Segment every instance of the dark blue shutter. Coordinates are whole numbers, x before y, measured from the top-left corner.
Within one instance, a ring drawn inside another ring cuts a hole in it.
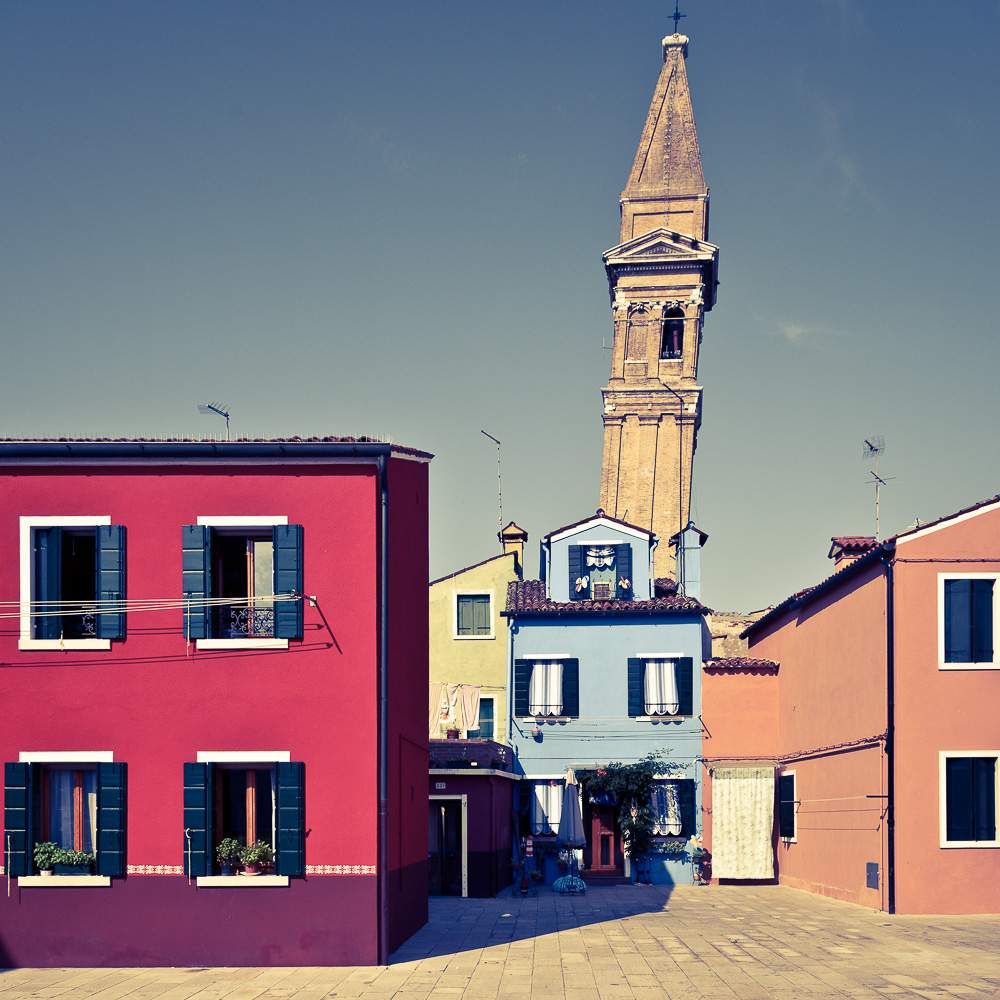
[[[974,840],[979,841],[994,841],[996,837],[996,758],[973,758],[974,814]]]
[[[631,544],[617,544],[615,561],[616,573],[616,598],[620,600],[630,599],[632,592],[632,553]],[[621,585],[621,580],[628,580],[630,585],[627,589]]]
[[[946,841],[973,841],[973,757],[947,758],[945,767],[946,775]]]
[[[576,580],[587,575],[585,563],[585,546],[579,545],[569,545],[568,549],[569,581],[569,593],[568,600],[573,601],[585,600],[589,599],[591,591],[590,584],[578,593],[576,589]]]
[[[779,804],[779,837],[787,839],[795,838],[795,774],[781,774],[778,778]]]
[[[126,872],[126,764],[122,762],[105,762],[97,764],[97,818],[98,840],[96,855],[96,873],[105,876],[124,876]]]
[[[97,617],[96,636],[103,639],[124,639],[126,630],[125,599],[126,577],[125,549],[126,529],[120,525],[99,525],[96,530],[96,592],[100,610]]]
[[[32,854],[35,832],[32,828],[32,797],[35,774],[30,764],[18,762],[5,762],[4,824],[4,841],[3,848],[7,874],[13,878],[32,875]]]
[[[676,678],[679,704],[678,715],[683,716],[690,716],[694,714],[693,695],[693,659],[689,657],[683,657],[676,660]]]
[[[579,717],[579,659],[571,658],[562,661],[562,683],[563,703],[562,716]]]
[[[212,765],[208,763],[197,763],[185,762],[184,768],[183,820],[184,871],[188,878],[212,875]]]
[[[638,658],[628,658],[627,686],[628,702],[628,716],[636,717],[645,715],[644,704],[644,674],[645,664],[643,660]]]
[[[695,781],[691,779],[682,779],[677,781],[678,789],[678,795],[682,827],[681,836],[688,837],[695,836],[697,832],[696,821],[696,808]]]
[[[972,663],[993,662],[993,581],[986,579],[975,579],[971,581],[972,587],[971,597],[972,607]]]
[[[514,717],[523,717],[529,715],[529,685],[531,668],[529,660],[517,659],[514,663]]]
[[[206,602],[211,592],[211,561],[210,554],[211,534],[209,526],[199,525],[187,525],[182,527],[182,586],[184,602],[184,635],[189,639],[209,638],[211,634],[211,622],[210,609]]]
[[[944,580],[945,656],[945,662],[972,662],[972,638],[971,634],[972,608],[971,580]]]
[[[276,836],[275,875],[300,876],[305,875],[305,858],[304,769],[304,762],[278,762],[275,767]]]
[[[303,635],[303,543],[303,527],[299,525],[274,525],[273,530],[274,560],[274,595],[291,594],[299,595],[293,601],[275,601],[275,638],[301,639]]]
[[[36,615],[33,619],[33,637],[39,639],[59,639],[62,633],[61,600],[62,596],[61,577],[61,527],[34,528],[34,587],[32,597],[35,604]]]

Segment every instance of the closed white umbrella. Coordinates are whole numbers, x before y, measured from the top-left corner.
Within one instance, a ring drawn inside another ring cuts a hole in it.
[[[556,879],[553,885],[553,891],[564,892],[586,892],[586,884],[574,873],[575,857],[575,849],[586,845],[586,837],[583,821],[579,787],[574,771],[570,769],[567,774],[563,791],[562,809],[555,843],[567,850],[570,860],[569,874]]]

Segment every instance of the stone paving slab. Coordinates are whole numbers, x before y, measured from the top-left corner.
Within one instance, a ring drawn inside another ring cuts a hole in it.
[[[0,1000],[392,1000],[504,1000],[518,998],[554,1000],[713,1000],[983,1000],[1000,997],[1000,916],[892,916],[781,886],[640,887],[612,886],[591,889],[586,895],[564,897],[542,890],[537,897],[514,899],[506,895],[487,900],[431,899],[429,923],[392,956],[388,968],[26,969],[0,971]]]

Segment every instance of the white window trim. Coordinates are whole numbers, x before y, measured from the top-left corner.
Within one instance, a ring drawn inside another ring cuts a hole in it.
[[[1000,750],[939,750],[939,825],[940,847],[944,849],[967,848],[994,849],[1000,847],[1000,822],[996,822],[996,839],[992,841],[950,841],[946,839],[947,830],[946,763],[947,759],[977,757],[994,758],[998,761],[995,770],[995,807],[1000,813]],[[994,819],[1000,821],[1000,815]]]
[[[962,670],[993,670],[1000,669],[1000,662],[997,658],[998,629],[1000,629],[1000,572],[952,572],[938,573],[937,592],[938,620],[938,660],[939,670],[945,671]],[[994,581],[993,608],[993,629],[994,657],[993,661],[975,662],[945,662],[945,614],[944,581],[955,579],[989,579]]]
[[[453,625],[453,639],[462,641],[474,640],[495,640],[495,594],[494,589],[481,589],[469,589],[453,590],[453,613],[452,617]],[[459,596],[489,596],[489,619],[490,631],[488,635],[472,635],[464,636],[458,634],[458,600]]]
[[[797,818],[800,802],[799,794],[800,796],[799,784],[797,776],[797,770],[792,769],[778,771],[777,776],[779,780],[782,775],[793,776],[795,779],[795,797],[793,800],[793,835],[790,837],[784,837],[780,835],[780,805],[781,801],[780,794],[780,780],[778,793],[779,815],[778,819],[779,831],[779,840],[785,844],[790,844],[797,843],[797,831],[798,829]]]
[[[209,515],[197,517],[197,524],[211,527],[254,528],[288,524],[288,517],[280,515],[267,516]],[[247,649],[287,649],[289,640],[280,638],[234,639],[209,638],[195,640],[197,650]]]
[[[19,537],[20,553],[19,641],[18,648],[22,650],[110,650],[111,639],[36,639],[32,637],[31,606],[34,593],[32,530],[41,527],[65,527],[69,528],[92,527],[111,524],[111,515],[89,515],[75,516],[52,515],[48,516],[21,516]]]
[[[290,751],[273,751],[197,751],[196,761],[200,763],[241,764],[267,764],[291,761]],[[210,876],[199,876],[195,879],[197,887],[230,887],[235,886],[246,887],[289,886],[289,876],[271,875],[248,876],[242,875],[212,875]]]
[[[113,751],[23,751],[19,753],[19,763],[47,763],[68,765],[113,762]],[[56,876],[31,875],[18,877],[18,886],[26,886],[52,888],[81,887],[109,887],[112,881],[110,876],[92,875]]]
[[[468,894],[468,795],[463,793],[450,795],[446,794],[432,794],[428,796],[429,803],[437,801],[461,801],[462,843],[462,897],[466,898]]]

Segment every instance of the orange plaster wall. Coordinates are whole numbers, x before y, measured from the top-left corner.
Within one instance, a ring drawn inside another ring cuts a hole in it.
[[[940,751],[980,750],[1000,754],[1000,726],[997,721],[997,707],[1000,703],[1000,669],[940,669],[938,659],[939,607],[939,573],[1000,573],[1000,510],[986,512],[897,544],[895,569],[897,766],[896,771],[896,801],[897,911],[901,913],[996,913],[1000,896],[1000,848],[941,848]],[[996,587],[995,600],[1000,600],[1000,585]]]

